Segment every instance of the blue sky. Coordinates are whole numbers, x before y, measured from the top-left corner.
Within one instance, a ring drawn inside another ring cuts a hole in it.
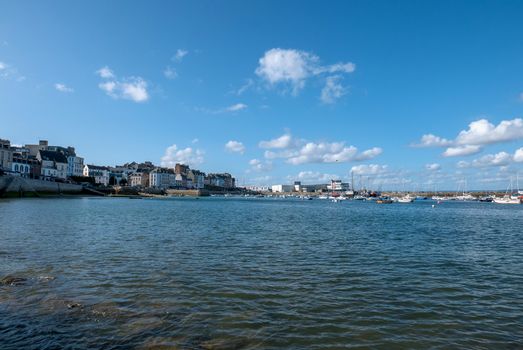
[[[364,181],[380,188],[455,189],[466,178],[469,188],[504,188],[523,166],[523,75],[523,3],[519,1],[345,1],[333,2],[273,1],[182,2],[110,1],[70,2],[0,1],[0,136],[20,145],[47,138],[51,144],[73,145],[89,164],[112,164],[149,160],[167,166],[180,160],[204,171],[230,171],[243,184],[268,184],[301,180],[307,183],[324,182],[332,177],[348,178],[351,171]]]

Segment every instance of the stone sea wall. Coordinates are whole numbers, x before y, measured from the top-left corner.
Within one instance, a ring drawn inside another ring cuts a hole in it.
[[[80,194],[83,188],[81,185],[53,182],[40,180],[28,179],[16,176],[0,176],[0,197],[17,197],[21,196],[28,197],[33,197],[42,195],[57,194]]]

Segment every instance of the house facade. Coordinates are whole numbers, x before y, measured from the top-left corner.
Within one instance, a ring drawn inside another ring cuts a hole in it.
[[[9,170],[10,170],[13,157],[13,153],[11,149],[10,141],[6,140],[0,139],[0,169]]]
[[[67,170],[67,176],[79,176],[77,177],[83,176],[84,162],[84,158],[76,156],[70,155],[67,158],[68,165]]]
[[[149,177],[149,183],[150,187],[163,189],[167,188],[176,187],[176,176],[172,170],[173,169],[160,168],[156,168],[150,172]]]
[[[67,158],[61,152],[44,150],[38,152],[37,158],[41,165],[41,171],[40,176],[45,180],[49,180],[60,179],[65,180],[67,177],[67,165],[68,167]]]
[[[190,180],[192,184],[192,188],[197,189],[203,189],[205,185],[205,173],[202,172],[197,170],[189,170],[187,174],[187,179],[189,179]]]
[[[109,169],[108,167],[99,166],[93,165],[84,165],[83,172],[83,176],[88,177],[93,177],[96,184],[100,184],[105,186],[109,185],[110,174]]]

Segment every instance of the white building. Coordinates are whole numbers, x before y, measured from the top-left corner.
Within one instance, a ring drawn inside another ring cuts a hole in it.
[[[159,188],[168,188],[176,186],[176,176],[172,170],[168,169],[160,168],[156,168],[150,172],[149,177],[149,183],[150,187]]]
[[[109,183],[110,175],[109,169],[106,167],[91,165],[84,165],[83,172],[83,176],[88,177],[93,177],[95,181],[96,184],[99,184],[107,186]]]
[[[331,184],[329,185],[327,185],[327,189],[331,191],[345,191],[349,189],[349,184],[347,183],[342,183],[342,180],[331,180]]]
[[[84,160],[82,157],[74,156],[71,155],[67,157],[68,168],[67,166],[67,176],[81,176],[83,175],[84,165]]]
[[[294,188],[294,186],[292,185],[284,185],[280,184],[278,185],[273,185],[271,186],[272,192],[278,193],[287,192],[292,192]]]
[[[29,177],[29,176],[31,172],[31,165],[27,159],[25,159],[18,157],[13,157],[13,159],[11,163],[11,171],[18,173],[25,177]]]
[[[135,173],[128,175],[129,186],[142,186],[144,185],[143,181],[144,173],[140,172],[135,172]]]
[[[67,159],[63,153],[59,152],[43,150],[38,152],[37,158],[41,163],[41,175],[44,179],[48,180],[55,179],[67,179],[67,168],[68,164]]]
[[[270,189],[270,187],[268,186],[252,185],[244,187],[247,189],[247,190],[261,192],[268,192]]]

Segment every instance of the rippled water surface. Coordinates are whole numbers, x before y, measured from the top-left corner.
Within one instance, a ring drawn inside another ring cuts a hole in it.
[[[200,349],[321,349],[366,348],[395,349],[416,348],[523,349],[523,206],[506,206],[489,203],[444,203],[432,209],[432,202],[384,205],[361,202],[333,203],[319,200],[206,198],[198,199],[139,200],[106,198],[0,200],[0,277],[15,276],[26,280],[10,285],[0,285],[0,349],[102,348],[107,349],[147,348]]]

